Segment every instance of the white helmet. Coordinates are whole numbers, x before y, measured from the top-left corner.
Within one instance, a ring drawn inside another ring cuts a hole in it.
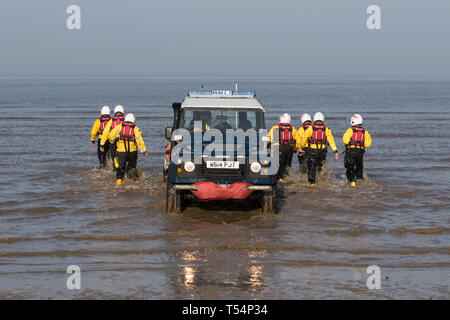
[[[291,116],[287,113],[285,113],[281,115],[280,120],[280,121],[278,122],[283,123],[289,124],[291,121]]]
[[[114,110],[114,114],[118,113],[119,112],[123,114],[124,114],[124,109],[122,105],[119,105],[115,106]]]
[[[306,113],[302,115],[301,117],[301,121],[302,125],[305,121],[311,121],[311,116],[308,114]]]
[[[103,106],[101,109],[101,115],[109,115],[110,113],[110,108],[107,106]]]
[[[128,122],[135,123],[136,117],[135,118],[134,114],[130,113],[126,115],[124,121],[124,122]]]
[[[354,114],[351,118],[351,124],[352,126],[357,125],[361,125],[363,122],[363,118],[358,114]]]
[[[313,120],[314,118],[314,122],[318,121],[322,121],[323,123],[324,119],[324,115],[320,112],[316,112],[314,115]]]

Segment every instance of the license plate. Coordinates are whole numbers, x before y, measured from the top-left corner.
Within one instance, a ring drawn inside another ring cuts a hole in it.
[[[206,161],[206,167],[208,168],[227,169],[239,169],[239,161]]]

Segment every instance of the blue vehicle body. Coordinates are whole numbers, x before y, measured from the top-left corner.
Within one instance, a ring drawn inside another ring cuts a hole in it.
[[[183,103],[173,103],[174,118],[173,127],[166,127],[166,138],[171,141],[166,150],[166,160],[164,168],[167,190],[166,211],[183,212],[184,200],[188,197],[193,196],[193,191],[199,190],[195,184],[199,182],[209,182],[224,188],[238,182],[243,182],[246,190],[250,191],[252,199],[256,199],[266,213],[277,213],[277,190],[276,173],[271,168],[270,156],[267,150],[267,139],[265,131],[264,110],[256,99],[254,92],[246,92],[217,90],[208,92],[189,92]],[[223,133],[219,135],[223,140],[215,141],[214,131]],[[206,149],[211,143],[222,148]],[[195,149],[194,139],[201,139],[197,145],[199,151]],[[237,136],[228,136],[230,128]],[[208,136],[211,140],[214,135],[213,141],[206,141]],[[219,149],[218,154],[214,152]],[[220,149],[224,150],[223,154]]]

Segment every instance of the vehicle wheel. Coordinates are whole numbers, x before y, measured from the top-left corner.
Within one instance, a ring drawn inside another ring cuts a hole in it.
[[[264,191],[262,195],[262,211],[264,215],[271,215],[276,214],[278,210],[277,201],[277,188],[276,184],[272,186],[272,190],[270,191]]]
[[[166,213],[181,213],[183,210],[184,198],[184,194],[180,191],[176,191],[171,183],[167,183],[166,196]]]

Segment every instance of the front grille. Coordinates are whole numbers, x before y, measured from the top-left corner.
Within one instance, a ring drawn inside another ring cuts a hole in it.
[[[198,171],[198,176],[201,178],[237,178],[247,178],[248,174],[249,166],[247,162],[245,164],[241,164],[239,165],[239,169],[223,169],[211,168],[207,168],[205,162],[203,162],[200,166],[199,170]]]

